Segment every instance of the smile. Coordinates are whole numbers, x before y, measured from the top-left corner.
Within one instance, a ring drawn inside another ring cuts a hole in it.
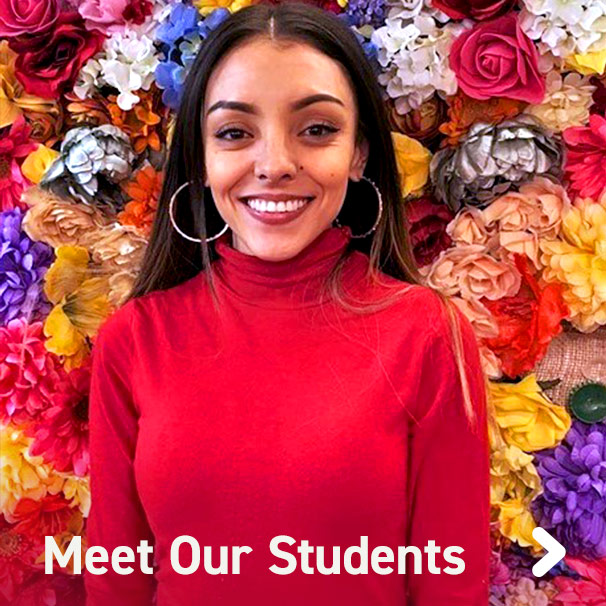
[[[246,199],[246,204],[251,208],[258,212],[275,213],[295,212],[302,208],[312,200],[308,198],[297,199],[275,202],[257,198]]]

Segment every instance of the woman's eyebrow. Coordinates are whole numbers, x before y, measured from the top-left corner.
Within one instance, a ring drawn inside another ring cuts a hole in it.
[[[338,98],[328,94],[321,93],[308,96],[292,103],[290,107],[291,111],[297,111],[317,102],[326,101],[339,104],[345,108],[345,104]],[[258,108],[254,105],[245,102],[221,100],[211,106],[205,116],[218,109],[229,109],[243,112],[258,115]]]

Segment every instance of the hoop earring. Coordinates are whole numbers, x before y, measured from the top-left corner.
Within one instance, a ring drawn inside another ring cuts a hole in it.
[[[175,191],[171,197],[169,204],[169,217],[172,225],[177,232],[184,238],[190,241],[200,243],[203,241],[197,238],[194,238],[184,233],[177,225],[174,218],[173,213],[174,204],[177,196],[184,188],[191,183],[188,181],[183,184]],[[212,241],[218,238],[226,232],[229,226],[228,226],[227,222],[223,229],[219,233],[214,236],[205,239],[206,243]]]
[[[378,215],[371,229],[364,233],[359,235],[354,235],[352,234],[351,238],[363,238],[369,235],[376,230],[383,213],[383,204],[381,192],[374,182],[370,179],[362,175],[361,180],[365,180],[371,184],[375,191],[378,199],[379,209]],[[335,218],[335,222],[338,227],[343,227],[338,220],[338,218]]]

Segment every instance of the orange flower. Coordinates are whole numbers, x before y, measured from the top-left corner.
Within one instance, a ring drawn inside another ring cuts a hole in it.
[[[68,128],[73,128],[84,124],[98,126],[111,123],[111,117],[107,100],[102,95],[96,94],[91,98],[81,99],[73,92],[64,94],[64,98],[69,102],[66,106],[66,116],[65,121]]]
[[[475,100],[461,91],[447,99],[449,105],[448,114],[450,121],[442,124],[438,130],[448,137],[441,145],[456,145],[461,137],[465,135],[472,124],[479,120],[490,123],[497,123],[517,115],[526,107],[527,103],[515,100],[502,98],[493,98],[482,101]]]
[[[123,190],[132,199],[126,205],[124,210],[118,214],[118,219],[120,223],[137,227],[146,235],[151,234],[151,228],[156,210],[159,196],[161,191],[163,174],[155,170],[151,164],[148,164],[136,172],[134,179],[123,186]]]
[[[34,540],[47,535],[54,535],[64,531],[73,512],[68,501],[62,495],[49,495],[38,501],[28,498],[20,500],[15,510],[15,517],[17,522],[14,528],[16,532],[20,532]]]
[[[161,141],[158,131],[162,120],[165,116],[160,103],[161,99],[161,91],[153,84],[149,91],[136,91],[141,100],[129,111],[122,110],[116,103],[117,95],[108,96],[110,102],[108,107],[111,115],[112,123],[128,134],[137,155],[142,154],[148,147],[157,152],[161,149]]]

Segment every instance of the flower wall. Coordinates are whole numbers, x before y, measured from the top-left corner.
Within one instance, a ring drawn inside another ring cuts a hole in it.
[[[584,376],[567,392],[552,399],[550,392],[558,382],[541,380],[536,371],[549,352],[550,343],[569,334],[584,335],[587,343],[606,326],[606,6],[601,0],[327,0],[317,3],[350,26],[373,65],[388,110],[414,256],[426,283],[451,296],[474,326],[490,383],[493,535],[491,606],[606,605],[606,373]],[[88,409],[91,352],[99,325],[123,302],[137,274],[153,222],[172,122],[181,98],[183,82],[205,36],[231,13],[245,7],[249,1],[209,0],[0,0],[0,604],[57,606],[84,604],[82,577],[60,569],[53,576],[44,576],[44,535],[53,535],[63,550],[73,536],[85,537],[89,508]],[[536,580],[530,568],[543,553],[532,537],[534,525],[541,525],[565,545],[569,556],[546,576]]]

